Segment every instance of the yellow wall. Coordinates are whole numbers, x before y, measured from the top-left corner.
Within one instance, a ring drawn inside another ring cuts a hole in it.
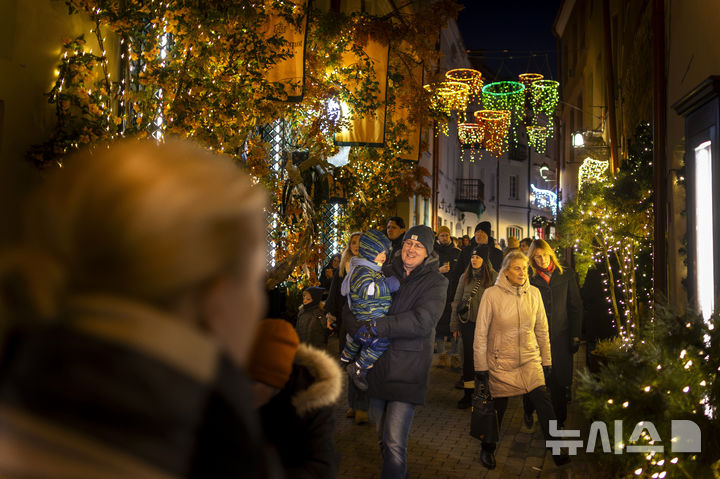
[[[63,38],[69,38],[84,32],[88,40],[91,25],[78,15],[69,16],[65,2],[58,0],[2,0],[0,4],[0,100],[3,106],[3,112],[0,116],[0,242],[13,238],[20,213],[20,196],[37,180],[38,174],[25,160],[24,156],[30,146],[47,139],[55,119],[53,105],[49,105],[45,94],[53,87],[55,66],[58,62]]]

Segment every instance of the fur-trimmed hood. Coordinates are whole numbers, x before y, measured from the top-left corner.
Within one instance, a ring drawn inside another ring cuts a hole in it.
[[[295,365],[303,367],[310,373],[314,380],[308,388],[297,391],[292,395],[292,403],[296,410],[298,415],[302,416],[309,412],[334,404],[339,397],[342,390],[342,375],[341,370],[334,359],[325,352],[303,343],[300,343],[294,361]]]

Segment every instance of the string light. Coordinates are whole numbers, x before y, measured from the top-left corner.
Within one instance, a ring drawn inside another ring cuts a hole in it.
[[[482,88],[483,96],[483,106],[486,110],[507,111],[510,113],[509,122],[511,129],[511,138],[516,146],[518,137],[517,132],[517,123],[523,116],[524,105],[525,99],[524,94],[525,88],[522,83],[513,81],[502,81],[488,84]]]
[[[484,129],[485,123],[460,123],[458,126],[458,138],[462,148],[470,150],[470,157],[471,161],[474,161],[476,153],[483,148],[485,132]]]
[[[597,160],[587,157],[580,166],[578,174],[578,189],[581,189],[583,185],[592,182],[597,182],[602,178],[609,165],[608,161]]]
[[[457,82],[467,84],[469,88],[469,101],[480,101],[483,84],[481,72],[475,69],[461,68],[446,71],[446,80],[453,82]]]
[[[484,148],[498,157],[502,156],[503,151],[507,148],[507,139],[508,129],[510,122],[511,112],[506,110],[479,110],[474,113],[477,123],[482,125],[484,132]]]
[[[537,152],[541,154],[545,153],[548,135],[548,130],[545,126],[531,125],[526,128],[528,139],[528,144]]]
[[[448,119],[452,116],[453,112],[465,114],[467,107],[470,89],[469,85],[464,83],[451,81],[444,81],[439,83],[424,85],[424,89],[430,93],[430,109],[443,115]],[[443,122],[440,127],[445,135],[449,134],[447,122]]]

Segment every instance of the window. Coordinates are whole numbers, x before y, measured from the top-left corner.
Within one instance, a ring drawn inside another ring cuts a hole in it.
[[[713,246],[714,242],[713,235],[713,201],[706,201],[713,196],[712,174],[711,141],[706,141],[695,148],[695,187],[696,263],[696,286],[698,307],[704,319],[709,319],[714,309],[714,255]]]
[[[517,200],[518,198],[518,176],[516,175],[512,175],[510,176],[509,177],[509,199]]]
[[[506,230],[506,238],[515,237],[519,239],[523,239],[523,228],[519,226],[515,225],[511,226],[508,226]]]

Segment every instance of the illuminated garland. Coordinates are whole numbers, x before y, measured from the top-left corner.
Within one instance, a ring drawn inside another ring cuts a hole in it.
[[[581,189],[584,184],[597,181],[601,179],[605,171],[608,168],[609,162],[605,161],[597,160],[587,157],[580,166],[578,174],[578,189]]]
[[[535,185],[531,184],[531,189],[535,204],[540,208],[548,208],[552,210],[553,219],[557,214],[557,194],[550,190],[537,188]]]
[[[447,81],[463,83],[469,85],[469,97],[471,100],[478,101],[480,100],[483,84],[481,72],[477,70],[464,68],[450,70],[446,74]]]
[[[485,132],[485,123],[460,123],[458,126],[458,137],[462,148],[470,150],[470,160],[474,161],[476,155],[479,150],[483,148]]]
[[[526,98],[527,100],[531,99],[532,92],[531,87],[532,83],[541,80],[545,77],[541,74],[535,73],[525,73],[519,75],[519,81],[524,85]]]
[[[500,157],[507,148],[507,139],[508,129],[510,124],[511,112],[507,110],[478,110],[474,114],[477,123],[482,125],[484,132],[484,148],[494,154],[495,156]]]
[[[529,146],[533,147],[538,153],[545,153],[546,149],[546,141],[548,137],[548,130],[545,126],[530,125],[526,129],[528,136],[528,142]]]
[[[554,133],[553,119],[559,100],[559,82],[552,80],[538,80],[533,82],[531,86],[533,101],[533,107],[537,123],[541,121],[540,114],[544,115],[544,122],[547,126],[548,132],[547,137],[552,137]]]
[[[523,117],[525,97],[524,94],[525,88],[522,83],[513,81],[502,81],[492,83],[483,87],[483,105],[486,110],[507,110],[510,114],[509,122],[512,127],[512,141],[517,145],[517,130],[516,126],[519,119]]]
[[[431,93],[430,102],[430,109],[443,115],[449,119],[453,112],[460,112],[464,113],[467,109],[468,100],[470,89],[469,85],[461,82],[444,81],[439,83],[434,84],[424,85],[424,89]],[[441,127],[444,134],[448,135],[448,127],[446,122],[442,122]]]

